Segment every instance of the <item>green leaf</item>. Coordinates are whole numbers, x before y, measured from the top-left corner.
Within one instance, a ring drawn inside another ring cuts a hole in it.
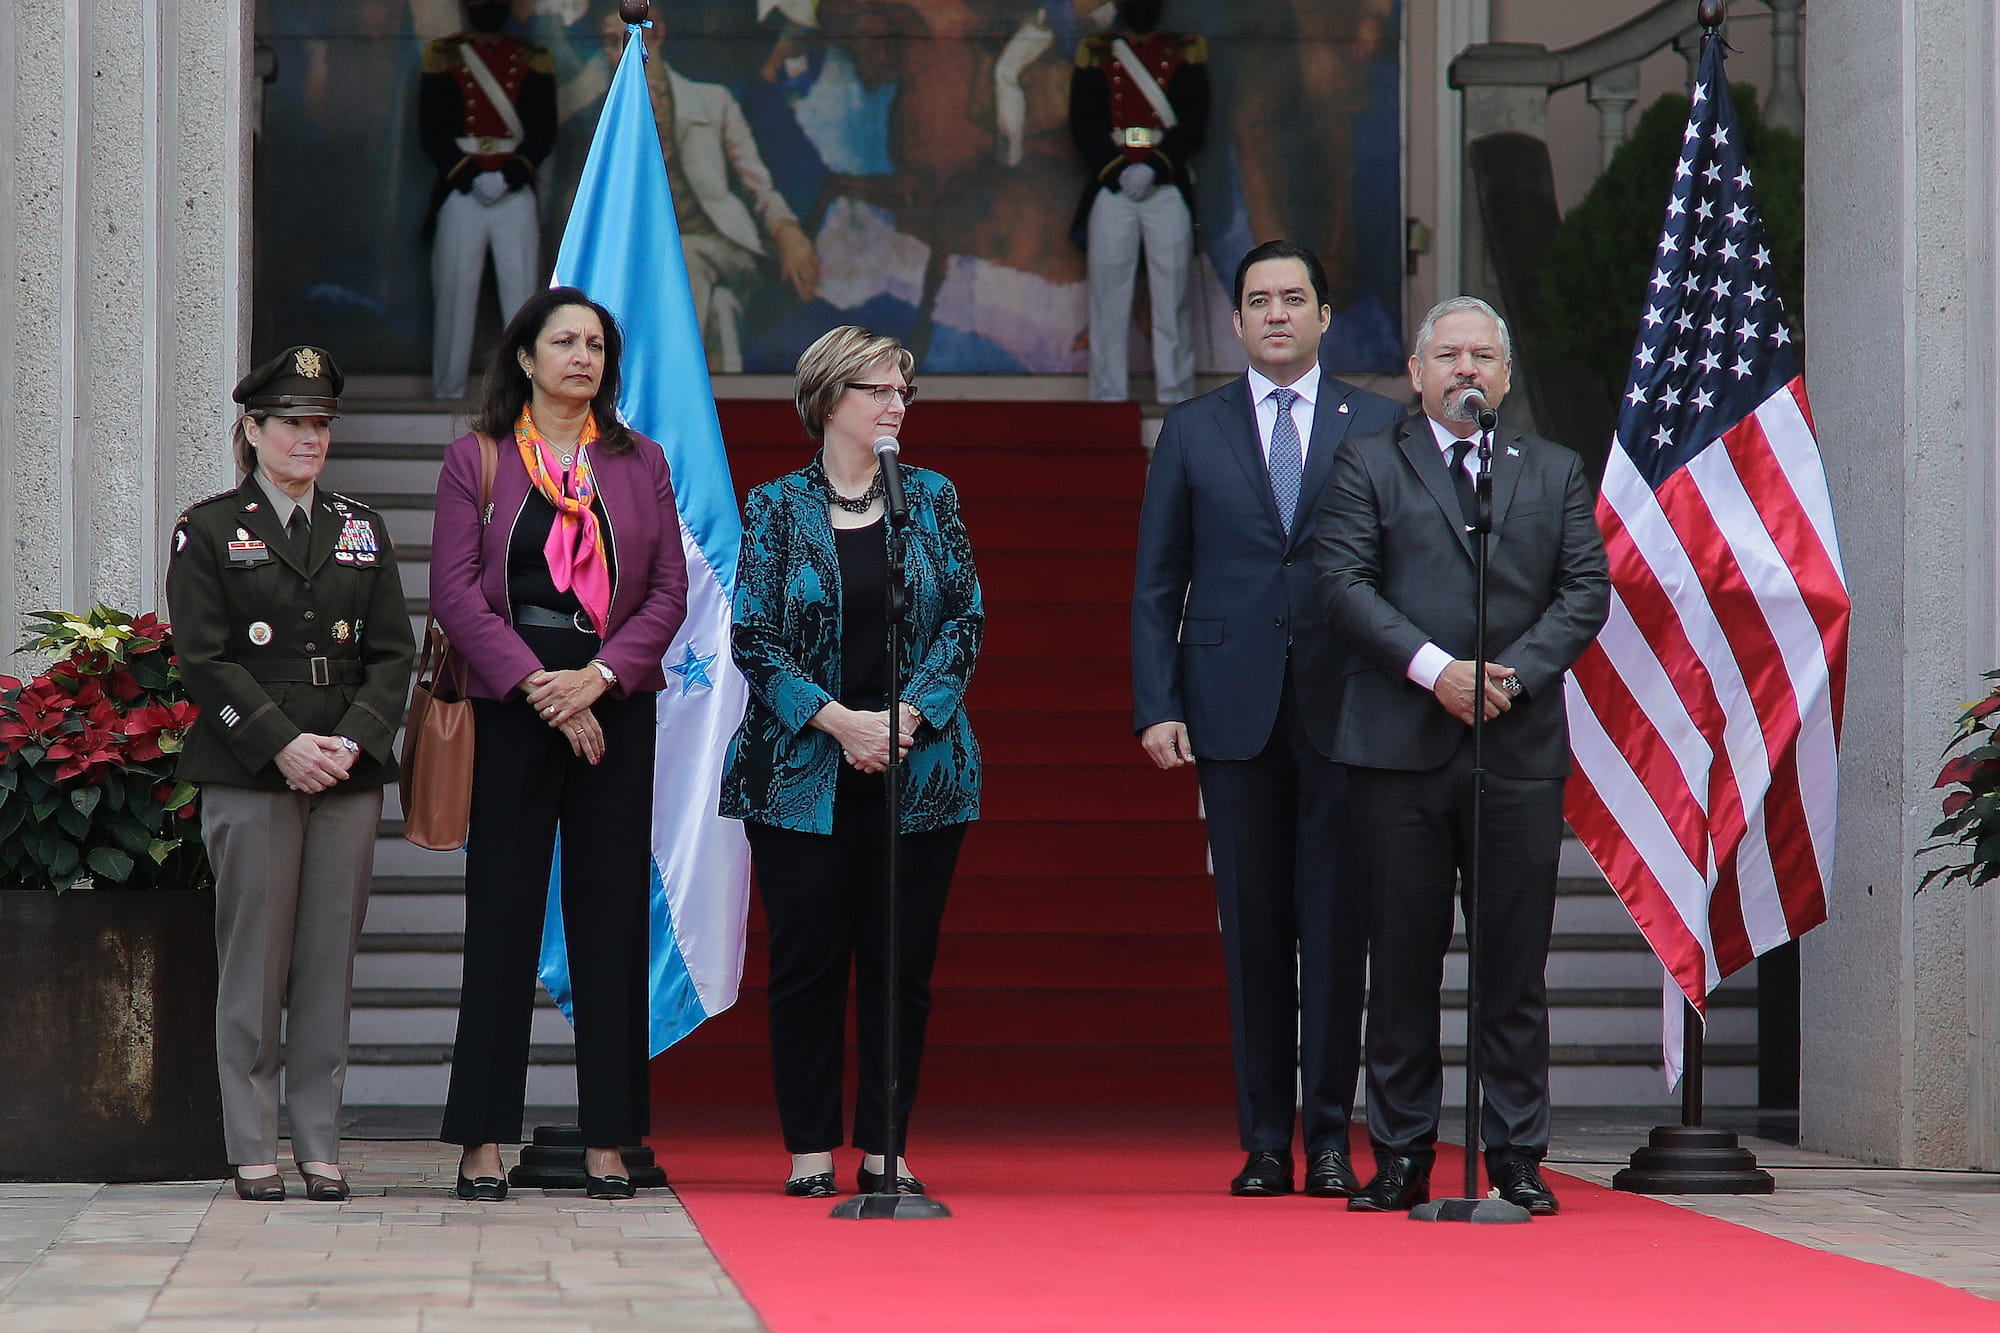
[[[185,781],[177,780],[173,791],[164,804],[164,809],[168,811],[176,811],[184,806],[196,796],[197,790],[194,785]]]
[[[57,826],[73,837],[81,839],[90,831],[91,819],[72,802],[57,804],[55,813]]]
[[[108,831],[113,839],[128,852],[135,856],[145,854],[152,840],[152,831],[148,826],[134,819],[126,818],[108,826]]]
[[[180,840],[153,839],[147,849],[147,854],[157,864],[164,864],[167,858],[180,844]]]
[[[81,852],[74,843],[57,839],[55,853],[47,862],[51,877],[60,886],[66,886],[72,882],[79,872],[81,865]]]
[[[125,883],[131,876],[134,860],[124,852],[111,847],[98,847],[92,849],[85,859],[93,874],[101,879],[115,883]]]
[[[27,812],[26,803],[18,801],[0,802],[0,841],[10,838],[21,827]]]
[[[59,803],[53,797],[37,800],[32,807],[34,816],[37,823],[46,823],[56,811]]]
[[[69,797],[71,804],[79,813],[87,818],[94,813],[102,798],[102,792],[99,788],[92,786],[73,789]]]
[[[0,791],[13,792],[16,788],[19,780],[16,769],[10,767],[0,767]]]

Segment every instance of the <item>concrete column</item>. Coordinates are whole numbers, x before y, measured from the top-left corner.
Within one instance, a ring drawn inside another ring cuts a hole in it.
[[[12,276],[0,298],[0,472],[10,479],[0,524],[10,595],[0,602],[0,652],[19,642],[22,613],[47,607],[79,608],[101,601],[137,610],[161,605],[163,544],[173,517],[187,502],[227,485],[228,392],[247,354],[249,191],[245,74],[249,51],[250,0],[8,0],[0,10],[0,251],[0,270]]]
[[[2000,46],[2000,22],[1988,0],[1896,0],[1886,4],[1817,6],[1806,34],[1814,88],[1807,104],[1807,376],[1834,497],[1854,606],[1842,769],[1840,847],[1829,922],[1803,939],[1802,1136],[1809,1147],[1910,1166],[2000,1168],[2000,978],[1996,894],[1935,886],[1916,897],[1917,850],[1938,818],[1937,758],[1958,708],[1982,688],[1978,674],[2000,662],[1996,620],[1996,361],[1996,140],[2000,134],[1991,75]]]
[[[1451,63],[1466,47],[1490,41],[1491,0],[1440,0],[1436,7],[1435,73],[1436,123],[1436,228],[1434,233],[1433,254],[1440,298],[1462,292],[1461,249],[1466,234],[1463,212],[1465,164],[1461,95],[1444,76]],[[1412,333],[1420,313],[1412,310],[1406,319]]]

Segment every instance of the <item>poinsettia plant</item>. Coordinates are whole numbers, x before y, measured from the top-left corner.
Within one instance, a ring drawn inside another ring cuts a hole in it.
[[[151,613],[135,617],[100,605],[81,615],[55,610],[31,614],[40,627],[18,651],[58,655],[50,668],[28,681],[0,675],[0,886],[65,890],[84,880],[125,888],[195,888],[211,877],[199,833],[195,787],[174,777],[175,758],[198,713],[182,686],[168,626]]]
[[[1949,789],[1941,804],[1946,818],[1934,827],[1930,836],[1947,840],[1920,849],[1927,852],[1962,846],[1972,849],[1968,861],[1932,868],[1919,882],[1918,891],[1940,877],[1946,882],[1962,878],[1975,888],[2000,875],[2000,742],[1995,736],[1996,719],[2000,719],[2000,683],[1996,683],[1986,696],[1967,705],[1944,752],[1948,758],[1934,786]],[[1985,678],[2000,681],[2000,670],[1985,672]]]

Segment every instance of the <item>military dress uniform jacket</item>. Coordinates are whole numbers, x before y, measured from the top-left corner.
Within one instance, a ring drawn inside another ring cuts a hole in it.
[[[524,132],[517,142],[510,137],[504,117],[491,103],[464,63],[462,48],[473,40],[470,34],[461,33],[433,40],[424,49],[418,108],[419,141],[438,173],[428,205],[423,234],[430,237],[439,207],[451,191],[468,192],[475,177],[485,171],[500,171],[511,189],[534,185],[538,167],[554,146],[559,122],[553,57],[547,46],[501,34],[479,49],[483,60],[511,102]]]
[[[1071,134],[1090,174],[1072,224],[1072,236],[1082,245],[1092,204],[1100,189],[1115,189],[1118,175],[1130,164],[1144,162],[1153,167],[1159,185],[1178,188],[1192,215],[1195,209],[1189,160],[1205,140],[1211,97],[1204,39],[1197,35],[1162,31],[1143,37],[1112,32],[1086,38],[1078,47],[1070,94]],[[1175,127],[1167,130],[1112,49],[1113,40],[1121,36],[1160,84],[1178,120]],[[1154,140],[1149,146],[1119,146],[1113,133],[1130,129],[1150,130]]]
[[[188,693],[201,711],[176,768],[182,780],[281,791],[287,785],[274,757],[300,733],[349,736],[363,749],[342,788],[380,787],[396,777],[394,738],[405,709],[414,643],[392,545],[380,515],[352,500],[316,487],[308,553],[299,557],[254,475],[237,488],[194,505],[180,518],[173,535],[167,582],[175,652]]]

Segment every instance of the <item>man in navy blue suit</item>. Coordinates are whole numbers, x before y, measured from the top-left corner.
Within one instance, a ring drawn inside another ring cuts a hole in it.
[[[1294,1108],[1302,1108],[1307,1194],[1344,1198],[1357,1187],[1346,1149],[1358,1070],[1365,927],[1358,884],[1349,883],[1345,774],[1330,756],[1350,655],[1323,620],[1313,589],[1312,549],[1317,498],[1344,438],[1387,428],[1404,414],[1397,403],[1321,374],[1316,354],[1331,317],[1323,268],[1309,250],[1272,240],[1249,251],[1235,274],[1235,326],[1249,357],[1248,373],[1167,413],[1151,467],[1140,524],[1132,617],[1135,726],[1146,754],[1163,769],[1195,762],[1208,824],[1228,973],[1240,1137],[1249,1158],[1229,1188],[1236,1195],[1275,1196],[1293,1190]]]

